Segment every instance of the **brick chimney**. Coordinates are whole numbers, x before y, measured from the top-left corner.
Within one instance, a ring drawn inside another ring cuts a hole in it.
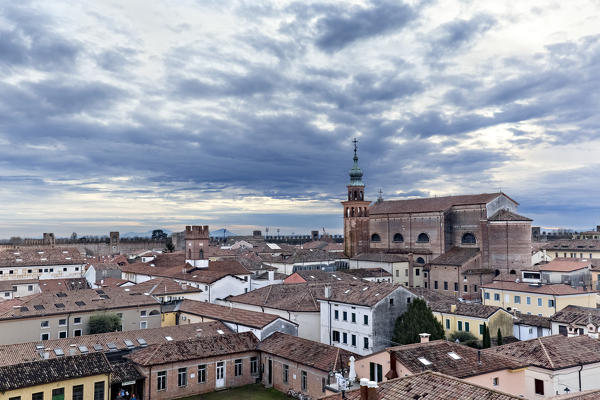
[[[455,313],[457,308],[458,307],[454,304],[453,303],[450,307],[450,311],[451,313]]]
[[[377,382],[373,381],[369,381],[368,383],[367,390],[367,399],[365,400],[378,400],[378,396],[377,389],[378,387]]]
[[[361,378],[360,381],[360,400],[367,400],[368,385],[369,381],[367,378]]]
[[[431,335],[428,333],[421,333],[419,334],[420,338],[420,343],[428,343]]]

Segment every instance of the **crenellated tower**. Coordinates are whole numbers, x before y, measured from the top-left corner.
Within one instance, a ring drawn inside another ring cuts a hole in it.
[[[369,228],[368,207],[370,202],[364,200],[364,184],[362,180],[363,173],[358,164],[357,145],[358,141],[354,138],[353,142],[354,146],[354,163],[352,168],[349,173],[350,178],[350,182],[347,186],[348,194],[347,200],[342,203],[344,210],[344,252],[349,258],[361,253],[365,253],[369,251]]]

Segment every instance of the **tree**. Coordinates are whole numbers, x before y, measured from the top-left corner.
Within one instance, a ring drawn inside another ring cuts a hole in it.
[[[91,316],[88,321],[88,330],[89,334],[113,332],[121,329],[121,321],[120,317],[116,314],[111,313],[109,314],[100,314]]]
[[[470,347],[479,348],[479,341],[474,335],[469,332],[463,331],[455,331],[449,336],[449,340],[455,342],[458,340],[461,344],[466,345]]]
[[[74,242],[77,241],[78,236],[76,232],[73,232],[71,235],[70,239]]]
[[[503,340],[500,328],[498,328],[497,335],[497,345],[500,346],[503,344]]]
[[[152,233],[151,239],[154,240],[162,240],[167,238],[167,234],[161,229],[155,229],[157,230],[153,230]]]
[[[163,252],[171,253],[175,250],[175,246],[173,245],[172,240],[171,238],[168,238],[166,244],[165,251]]]
[[[484,323],[483,343],[482,346],[484,348],[490,348],[491,346],[491,340],[490,336],[489,327]]]
[[[435,317],[425,301],[419,298],[414,298],[408,307],[407,311],[396,319],[392,340],[397,344],[408,344],[420,342],[419,333],[430,333],[430,340],[445,339],[444,330],[442,325]]]

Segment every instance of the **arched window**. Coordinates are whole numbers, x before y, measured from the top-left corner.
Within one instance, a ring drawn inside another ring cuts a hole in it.
[[[381,242],[381,240],[380,236],[376,233],[374,233],[371,237],[371,241],[374,242]]]
[[[510,270],[510,275],[516,275],[516,271],[514,270]]]
[[[422,233],[420,234],[419,234],[417,239],[417,243],[429,243],[429,237],[426,233]]]
[[[396,233],[393,238],[393,242],[403,242],[403,237],[400,233]]]
[[[416,260],[416,262],[420,264],[424,264],[425,262],[425,261],[422,257],[418,257]]]
[[[476,238],[474,234],[470,233],[465,233],[462,237],[462,241],[461,239],[462,244],[476,244]]]
[[[155,310],[153,310],[148,314],[151,315],[159,315],[159,311]]]

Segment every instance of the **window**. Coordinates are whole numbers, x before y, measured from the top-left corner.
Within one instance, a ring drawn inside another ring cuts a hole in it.
[[[339,310],[334,310],[334,318],[335,320],[339,320]]]
[[[530,305],[531,303],[531,298],[532,297],[528,296],[526,298],[526,304]]]
[[[415,270],[415,276],[420,276],[420,270],[421,269],[417,268]]]
[[[450,320],[448,319],[446,319],[446,329],[448,329],[449,331],[450,327]]]
[[[341,341],[345,344],[347,344],[347,333],[345,332],[343,332],[342,337],[343,341]]]
[[[80,329],[75,329],[73,332],[73,336],[75,337],[83,335],[82,334],[82,330]]]
[[[42,333],[40,337],[42,341],[43,340],[49,340],[49,334],[47,333]]]
[[[81,324],[81,317],[76,317],[73,319],[73,323],[76,324]]]
[[[417,238],[417,243],[429,243],[429,236],[425,233],[420,233]]]
[[[469,322],[465,322],[465,331],[468,332],[470,331],[470,326]]]
[[[476,244],[476,237],[471,233],[466,233],[464,234],[463,235],[461,241],[462,244]]]
[[[393,242],[403,242],[403,236],[399,233],[395,233],[397,234],[394,234],[393,238]]]
[[[19,396],[15,396],[17,397],[10,397],[9,400],[21,400],[21,397]],[[81,400],[83,400],[82,398]]]
[[[373,242],[381,242],[381,240],[380,236],[376,233],[374,233],[373,235],[372,233],[371,240]]]
[[[498,386],[499,384],[499,379],[498,377],[494,377],[493,380],[493,386]]]
[[[289,377],[289,366],[285,364],[283,366],[283,375],[282,377],[283,383],[288,383]]]
[[[142,317],[146,317],[147,315],[147,311],[145,310],[141,310],[140,312],[140,316]]]
[[[236,359],[234,362],[234,375],[237,376],[241,376],[242,374],[242,368],[243,364],[242,363],[242,359]]]
[[[490,298],[490,294],[489,292],[485,292],[484,295],[484,299],[489,300]]]
[[[537,304],[540,308],[542,305],[542,298],[538,298],[537,300]]]
[[[514,296],[514,302],[515,304],[519,304],[521,303],[521,299],[520,296]]]
[[[39,392],[37,393],[33,393],[32,396],[32,400],[43,400],[44,398],[44,394],[43,392]]]
[[[55,388],[57,389],[53,389],[51,395],[52,393],[52,400],[64,400],[64,388]]]
[[[343,311],[343,321],[347,321],[347,312],[345,311]]]
[[[364,325],[368,325],[369,321],[369,319],[368,315],[364,315],[363,318],[363,323]]]
[[[147,321],[140,321],[140,329],[147,329]]]
[[[105,383],[103,382],[95,382],[94,385],[94,400],[104,400],[105,396]]]
[[[454,291],[458,292],[458,283],[456,282],[454,282]]]
[[[372,381],[381,382],[383,378],[382,369],[382,365],[376,363],[370,362],[369,367],[370,365],[370,380]]]
[[[206,364],[203,364],[198,366],[198,383],[206,383]]]
[[[543,380],[537,379],[535,379],[534,382],[535,394],[544,395],[544,384]]]
[[[480,324],[479,327],[479,334],[482,335],[485,333],[485,326],[484,324]]]
[[[500,294],[496,293],[494,293],[494,301],[500,301]]]
[[[438,287],[438,281],[434,281],[434,289],[436,289],[437,291]]]
[[[59,321],[58,325],[61,326],[66,326],[66,319],[59,319]]]
[[[468,291],[468,285],[464,285],[463,290],[463,292],[467,293]]]
[[[167,384],[167,371],[160,371],[158,372],[157,373],[157,390],[160,391],[166,390]]]
[[[58,337],[61,339],[63,338],[67,338],[68,334],[67,336],[67,331],[59,331]]]
[[[369,349],[369,341],[368,337],[366,337],[364,338],[363,347],[365,349]]]
[[[307,389],[307,372],[305,371],[301,371],[301,389],[302,391],[306,391]]]
[[[178,386],[181,387],[185,387],[187,384],[187,368],[185,367],[181,368],[178,368]]]
[[[41,328],[45,328],[49,327],[49,321],[45,320],[46,321],[41,321]]]
[[[28,291],[33,291],[33,285],[28,285]]]
[[[399,270],[396,270],[396,277],[399,277]]]
[[[332,341],[334,342],[338,342],[339,344],[340,338],[340,332],[335,330],[333,330],[332,333]]]
[[[394,300],[395,299],[391,298],[389,300],[389,305],[392,306],[394,305]]]
[[[357,343],[357,339],[356,335],[352,334],[351,337],[351,345],[354,347],[356,347]]]
[[[462,321],[458,321],[457,323],[458,327],[458,331],[462,331]]]
[[[250,362],[250,373],[253,374],[257,374],[258,372],[258,358],[256,357],[251,357]]]
[[[424,258],[420,257],[419,256],[416,260],[415,259],[416,263],[420,264],[424,264],[425,262]]]
[[[444,281],[444,290],[448,290],[448,282],[446,281]]]
[[[356,323],[356,313],[351,313],[351,321],[352,323]]]
[[[553,307],[555,306],[554,300],[553,299],[549,299],[548,302],[548,307],[552,308]]]

